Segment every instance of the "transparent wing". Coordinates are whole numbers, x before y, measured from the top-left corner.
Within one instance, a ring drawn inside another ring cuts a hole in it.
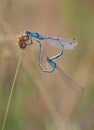
[[[74,49],[74,47],[78,44],[76,40],[74,39],[67,40],[57,39],[52,38],[49,38],[45,39],[46,43],[51,45],[52,46],[59,48],[61,47],[60,44],[62,44],[63,45],[65,50],[69,50]]]
[[[57,70],[58,70],[62,78],[67,85],[68,87],[72,88],[82,94],[83,94],[84,90],[84,87],[81,86],[76,82],[68,75],[61,69],[59,69],[61,68],[57,66]]]

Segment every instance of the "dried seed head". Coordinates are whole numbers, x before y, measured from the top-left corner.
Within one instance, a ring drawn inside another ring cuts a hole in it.
[[[18,35],[17,42],[19,44],[20,48],[25,49],[27,45],[27,43],[29,40],[29,36],[28,35],[21,32],[21,33],[22,34]]]

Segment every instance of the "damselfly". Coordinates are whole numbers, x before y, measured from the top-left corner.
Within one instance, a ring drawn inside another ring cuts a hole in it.
[[[61,55],[62,57],[63,51],[68,49],[69,50],[73,49],[77,44],[77,41],[74,39],[68,40],[64,40],[60,38],[56,37],[49,36],[45,35],[42,35],[36,32],[33,32],[26,30],[25,31],[20,34],[22,35],[19,35],[18,40],[17,44],[18,43],[20,47],[20,48],[25,49],[27,45],[29,45],[33,44],[33,42],[32,38],[35,38],[36,40],[39,44],[40,49],[39,60],[39,66],[42,72],[51,73],[57,68],[57,70],[59,70],[60,72],[60,70],[54,61],[56,59],[60,57]],[[46,40],[48,44],[49,44],[55,47],[59,47],[60,48],[60,52],[58,54],[51,57],[47,57],[46,55],[46,61],[48,62],[51,67],[50,69],[47,69],[42,66],[42,62],[43,48],[43,41]],[[64,79],[64,80],[67,84],[71,84],[69,86],[73,87],[81,93],[83,92],[83,88],[74,81],[62,70],[60,73],[63,75]]]
[[[40,35],[40,34],[36,32],[32,32],[25,30],[18,38],[18,43],[20,47],[20,48],[25,49],[27,45],[29,45],[33,43],[32,38],[35,38],[39,44],[40,48],[39,61],[39,65],[41,70],[44,72],[50,73],[54,71],[56,67],[56,63],[54,61],[55,59],[61,56],[62,56],[64,50],[68,49],[72,49],[77,45],[77,41],[74,39],[73,39],[66,41],[61,39],[57,37],[53,37],[45,35]],[[49,42],[46,42],[55,47],[59,47],[60,48],[60,52],[56,55],[49,58],[47,56],[46,60],[47,58],[47,61],[51,67],[51,69],[45,69],[43,68],[41,62],[42,64],[42,55],[43,49],[42,45],[43,47],[42,41],[45,40]]]

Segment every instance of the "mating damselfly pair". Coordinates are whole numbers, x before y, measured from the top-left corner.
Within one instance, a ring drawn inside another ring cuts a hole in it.
[[[68,50],[75,49],[73,48],[77,45],[77,41],[74,39],[68,40],[64,40],[60,38],[56,37],[54,37],[46,35],[42,35],[36,32],[33,32],[27,30],[23,31],[18,37],[17,42],[19,44],[20,48],[25,49],[26,47],[27,46],[33,44],[33,39],[31,38],[35,38],[37,42],[38,43],[39,43],[40,50],[39,55],[39,66],[42,72],[51,73],[57,68],[57,69],[60,73],[62,77],[68,86],[72,87],[76,90],[81,93],[83,93],[84,89],[69,76],[61,69],[58,67],[54,61],[56,59],[62,56],[62,55],[64,51],[64,50]],[[43,48],[43,41],[46,40],[48,44],[49,44],[55,47],[59,47],[60,48],[60,52],[58,54],[51,57],[46,56],[46,60],[50,66],[52,68],[48,69],[43,67],[42,64]]]

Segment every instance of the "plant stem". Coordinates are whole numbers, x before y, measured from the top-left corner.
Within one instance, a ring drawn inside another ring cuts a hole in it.
[[[5,111],[4,120],[2,125],[2,129],[0,130],[4,130],[7,118],[10,105],[11,100],[13,93],[15,83],[19,69],[21,61],[22,54],[23,50],[21,50],[20,55],[19,57],[17,66],[16,70],[13,81],[12,86],[10,92],[8,101],[7,106]]]

